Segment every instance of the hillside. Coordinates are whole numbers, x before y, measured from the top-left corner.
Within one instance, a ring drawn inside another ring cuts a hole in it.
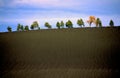
[[[2,72],[2,78],[102,78],[117,78],[120,72],[120,66],[119,62],[120,56],[120,28],[116,27],[112,28],[84,28],[64,29],[52,29],[46,30],[32,31],[22,32],[4,33],[0,33],[0,57],[2,57],[0,65],[0,72]]]

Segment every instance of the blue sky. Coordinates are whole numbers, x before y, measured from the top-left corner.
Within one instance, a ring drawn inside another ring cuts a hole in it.
[[[112,19],[114,21],[115,25],[120,25],[120,10],[119,6],[120,0],[0,0],[0,32],[6,32],[7,30],[7,26],[11,26],[14,31],[15,31],[18,23],[25,25],[31,25],[33,21],[38,21],[41,28],[43,29],[45,28],[44,25],[45,22],[49,22],[52,26],[54,28],[57,21],[61,21],[62,20],[65,22],[69,19],[73,22],[74,26],[74,27],[78,27],[76,23],[77,19],[82,18],[84,21],[86,26],[88,26],[89,25],[85,22],[89,19],[87,18],[92,15],[98,17],[102,20],[104,26],[105,26],[109,25],[109,21]]]

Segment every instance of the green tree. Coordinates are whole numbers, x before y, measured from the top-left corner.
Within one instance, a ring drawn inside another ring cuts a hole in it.
[[[99,17],[98,19],[97,17],[96,22],[96,27],[102,27],[102,23]]]
[[[56,24],[56,26],[59,30],[61,26],[61,25],[58,21]]]
[[[24,31],[24,26],[20,24],[18,24],[17,29],[17,31]]]
[[[56,26],[58,29],[63,28],[64,28],[64,22],[62,20],[61,22],[57,22],[56,25]]]
[[[62,20],[60,25],[62,29],[63,27],[64,29],[64,22]]]
[[[9,25],[7,28],[8,32],[12,32],[12,29]]]
[[[17,31],[21,31],[21,24],[18,24],[17,29]]]
[[[73,28],[73,24],[69,19],[66,23],[66,27],[69,28]]]
[[[30,30],[34,30],[34,25],[32,24],[30,28],[32,29]]]
[[[25,31],[28,31],[29,30],[29,26],[27,24],[25,27]]]
[[[39,25],[37,21],[34,21],[31,26],[30,28],[33,30],[35,29],[39,29]]]
[[[24,31],[24,27],[25,26],[21,25],[21,31]]]
[[[109,23],[110,27],[114,27],[114,23],[113,20],[109,20],[111,21]]]
[[[102,21],[100,19],[99,26],[100,27],[102,27]]]
[[[78,19],[77,22],[77,23],[80,27],[85,26],[83,20],[82,19]]]
[[[50,24],[47,22],[45,22],[45,27],[48,27],[46,28],[51,29],[52,28]]]

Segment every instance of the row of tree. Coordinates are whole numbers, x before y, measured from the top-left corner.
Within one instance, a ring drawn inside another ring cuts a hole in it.
[[[35,21],[31,24],[30,29],[28,25],[24,26],[20,24],[18,24],[17,29],[17,31],[27,31],[31,29],[32,30],[40,30],[40,29],[39,25],[37,21]],[[56,26],[58,29],[65,28],[66,25],[66,28],[73,28],[73,24],[71,20],[69,20],[65,23],[62,21],[56,23]],[[95,19],[91,18],[93,19],[89,18],[89,20],[87,21],[90,26],[91,26],[92,23],[96,25],[96,27],[102,27],[102,23],[100,19],[99,18]],[[83,27],[85,27],[84,21],[82,19],[78,19],[77,22],[78,26]],[[49,29],[53,28],[52,27],[48,22],[45,22],[44,26],[45,24],[45,28],[46,27]],[[113,20],[110,20],[109,24],[112,28],[114,25],[114,24]],[[10,32],[12,32],[12,28],[9,26],[8,25],[7,30]]]

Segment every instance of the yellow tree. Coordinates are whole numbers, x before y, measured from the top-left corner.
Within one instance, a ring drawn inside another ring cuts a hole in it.
[[[92,23],[96,24],[96,17],[94,16],[89,16],[89,20],[87,20],[87,22],[89,25],[90,27]]]

